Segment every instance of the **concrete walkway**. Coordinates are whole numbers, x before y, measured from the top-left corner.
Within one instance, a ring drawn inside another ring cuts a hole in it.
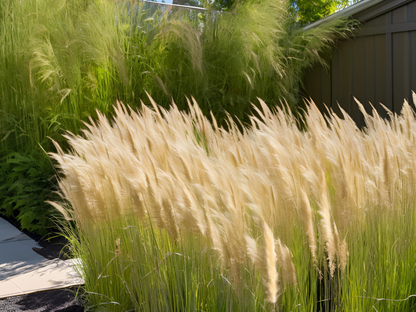
[[[76,285],[80,285],[84,283],[74,268],[76,261],[72,259],[63,261],[59,259],[50,260],[46,259],[31,249],[37,246],[35,241],[21,232],[16,228],[5,220],[0,217],[0,299],[8,297],[32,293],[40,291],[64,288]]]

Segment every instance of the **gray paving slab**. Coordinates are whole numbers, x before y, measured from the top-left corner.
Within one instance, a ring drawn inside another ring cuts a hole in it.
[[[44,267],[48,265],[46,258],[41,260],[23,261],[16,261],[5,263],[0,265],[0,285],[4,281],[9,280],[15,277],[38,269]]]
[[[29,239],[31,238],[29,238],[18,229],[2,218],[0,218],[0,244],[4,242],[6,242],[15,238],[22,235],[22,234]]]
[[[58,259],[54,260],[47,260],[38,267],[5,280],[4,282],[0,282],[0,288],[2,284],[11,285],[10,289],[6,288],[0,294],[0,298],[32,293],[34,292],[57,289],[66,288],[71,286],[80,285],[84,283],[77,273],[73,270],[73,264],[72,260],[68,260],[64,261]]]
[[[37,261],[39,262],[45,259],[45,258],[41,256],[34,252],[32,248],[37,246],[36,241],[29,239],[31,240],[16,241],[5,243],[0,244],[0,267],[5,264],[16,262],[30,262]]]
[[[73,260],[68,260],[64,261],[59,259],[49,260],[36,253],[32,248],[37,246],[36,242],[25,235],[6,221],[0,218],[0,299],[13,296],[31,293],[40,291],[63,288],[71,286],[84,284],[82,280],[74,269],[74,265],[79,266],[79,263]]]

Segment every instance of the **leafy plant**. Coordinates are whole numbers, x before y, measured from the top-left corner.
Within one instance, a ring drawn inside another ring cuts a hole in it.
[[[56,214],[45,201],[57,198],[54,194],[57,184],[54,175],[54,169],[47,157],[35,153],[29,154],[23,154],[16,152],[9,152],[0,159],[0,214],[17,219],[21,223],[21,228],[40,235],[44,235],[56,228],[54,221]]]

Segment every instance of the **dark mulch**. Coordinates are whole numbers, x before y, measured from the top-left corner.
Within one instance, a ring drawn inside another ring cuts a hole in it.
[[[75,297],[77,288],[65,288],[67,289],[54,290],[35,293],[31,294],[0,299],[0,311],[15,312],[25,311],[38,312],[83,312],[84,308],[80,299]]]
[[[48,259],[56,259],[58,258],[62,260],[66,260],[70,258],[69,256],[69,251],[67,247],[68,242],[63,236],[59,236],[50,239],[50,240],[41,239],[37,242],[40,247],[36,247],[32,248],[35,252],[44,257]]]
[[[76,294],[78,287],[70,287],[70,288],[55,290],[40,292],[31,294],[0,299],[0,311],[15,312],[25,311],[38,312],[83,312],[84,310],[82,300]],[[65,237],[58,234],[52,234],[42,237],[36,234],[21,229],[17,220],[1,216],[6,220],[38,243],[39,247],[34,247],[33,250],[42,256],[48,259],[55,259],[59,258],[63,260],[70,258],[70,253],[66,246],[67,246],[68,242]]]

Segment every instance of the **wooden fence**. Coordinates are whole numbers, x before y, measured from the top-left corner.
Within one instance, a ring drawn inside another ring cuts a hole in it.
[[[358,20],[362,22],[354,37],[338,41],[333,50],[329,71],[319,65],[306,73],[305,82],[305,95],[312,98],[319,107],[323,108],[323,102],[339,114],[338,104],[353,117],[360,127],[364,124],[363,117],[354,101],[353,97],[357,98],[370,113],[371,107],[368,102],[372,102],[382,116],[387,116],[379,103],[381,103],[394,112],[400,112],[404,99],[411,100],[411,90],[416,90],[416,1],[394,0],[396,1],[384,1],[354,16]]]

